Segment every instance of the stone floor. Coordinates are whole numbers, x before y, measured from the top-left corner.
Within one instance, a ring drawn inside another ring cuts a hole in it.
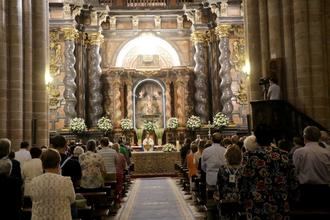
[[[201,213],[195,208],[193,200],[184,194],[181,190],[176,178],[160,177],[158,178],[141,178],[135,179],[131,187],[127,196],[124,200],[121,207],[118,211],[117,215],[107,218],[107,220],[151,220],[155,219],[164,220],[168,219],[171,220],[191,220],[195,219],[198,220],[205,219],[204,213]]]

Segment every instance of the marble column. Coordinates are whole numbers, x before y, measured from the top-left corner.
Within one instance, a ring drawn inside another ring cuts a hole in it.
[[[13,148],[15,149],[19,149],[19,145],[23,138],[23,38],[22,15],[22,0],[13,0],[8,2],[8,6],[7,10],[5,10],[8,14],[8,21],[7,26],[8,30],[7,34],[8,50],[8,85],[7,89],[8,99],[8,107],[7,122],[9,131],[8,138],[11,139]]]
[[[8,100],[7,93],[7,87],[8,83],[7,72],[7,39],[6,35],[7,31],[7,20],[5,15],[5,11],[7,2],[7,0],[0,0],[0,73],[1,71],[0,78],[0,107],[1,105],[0,112],[0,138],[8,137],[7,130],[7,98]]]
[[[175,82],[176,100],[175,107],[176,105],[176,116],[178,119],[179,127],[185,127],[185,122],[186,124],[185,117],[185,92],[184,79],[180,76],[178,76]]]
[[[309,42],[308,19],[308,7],[307,0],[293,0],[294,35],[295,41],[294,40],[296,62],[297,84],[297,106],[303,110],[309,115],[313,115],[313,103],[312,99],[311,94],[312,93],[310,84],[311,80],[310,71],[309,73],[310,63],[309,52],[305,48],[309,48]]]
[[[103,100],[101,88],[101,84],[100,77],[102,73],[102,70],[100,66],[101,62],[100,49],[100,45],[103,41],[103,35],[98,32],[88,33],[89,44],[88,63],[89,61],[88,78],[88,83],[89,81],[88,88],[89,88],[88,93],[88,119],[90,127],[96,127],[98,119],[102,116],[103,112],[102,102]]]
[[[165,98],[166,96],[166,122],[171,116],[171,95],[170,93],[171,81],[170,79],[166,79],[165,81],[166,89]]]
[[[87,61],[86,52],[86,46],[84,40],[84,34],[83,32],[79,32],[79,37],[77,41],[76,39],[75,52],[76,62],[75,67],[77,76],[76,77],[76,81],[77,87],[76,94],[77,102],[76,106],[77,116],[82,118],[86,118],[86,108],[85,110],[86,102],[86,96],[85,98],[86,90],[86,78],[87,80],[86,73],[86,68],[87,64],[86,59]]]
[[[36,130],[34,131],[36,140],[36,146],[48,145],[49,140],[48,127],[48,105],[46,88],[45,81],[45,73],[49,71],[48,54],[49,48],[48,44],[49,38],[49,14],[48,1],[32,1],[32,19],[33,33],[32,37],[33,51],[33,70],[32,68],[33,74],[33,117],[36,121]]]
[[[120,128],[120,120],[123,118],[122,114],[121,91],[121,82],[120,77],[118,72],[112,79],[112,85],[110,89],[111,89],[113,94],[111,102],[113,107],[113,123],[115,128]]]
[[[259,16],[259,5],[258,1],[252,0],[245,0],[244,3],[244,25],[245,29],[246,37],[245,36],[247,47],[247,57],[250,63],[250,77],[249,75],[250,83],[250,93],[249,93],[251,101],[255,100],[259,100],[263,99],[263,95],[262,90],[259,85],[259,80],[261,76],[262,69],[261,68],[261,54],[260,45],[261,37],[260,39]]]
[[[24,43],[24,47],[23,51],[24,55],[24,70],[23,79],[24,77],[23,84],[24,91],[23,98],[24,101],[23,106],[23,119],[24,117],[23,124],[23,134],[24,140],[31,140],[32,134],[31,130],[32,126],[32,81],[32,29],[31,0],[23,0],[23,14],[24,18],[23,21]]]
[[[267,76],[269,69],[270,54],[269,51],[269,38],[268,21],[267,0],[259,0],[259,10],[260,18],[259,16],[260,34],[260,38],[261,58],[261,73],[262,77],[267,77]]]
[[[127,107],[126,105],[127,111],[127,118],[131,119],[132,121],[133,119],[133,104],[132,99],[133,101],[133,95],[132,90],[133,92],[132,83],[133,85],[132,80],[130,80],[126,82],[127,90]]]
[[[201,31],[196,31],[192,33],[191,38],[192,42],[194,43],[195,49],[194,59],[195,63],[194,71],[195,75],[195,83],[194,81],[196,91],[195,94],[195,111],[197,115],[201,118],[201,123],[207,123],[209,114],[208,113],[208,92],[207,69],[207,60],[206,53],[207,55],[206,46],[206,33]]]
[[[62,28],[64,35],[64,66],[65,76],[63,81],[65,90],[64,91],[63,96],[65,100],[64,111],[66,119],[65,120],[65,127],[69,127],[70,120],[77,116],[76,108],[77,100],[75,95],[77,87],[75,82],[76,78],[76,71],[74,67],[76,62],[76,59],[74,54],[75,46],[75,40],[78,35],[77,30],[73,27]]]
[[[216,29],[219,37],[220,37],[220,41],[219,45],[220,53],[219,62],[221,67],[219,73],[220,79],[221,77],[221,82],[219,86],[221,93],[221,99],[220,97],[222,108],[222,112],[228,117],[232,120],[232,116],[233,106],[231,99],[233,96],[233,91],[232,93],[231,86],[232,82],[230,70],[231,70],[230,56],[229,41],[229,35],[230,33],[231,25],[225,24],[219,24]]]

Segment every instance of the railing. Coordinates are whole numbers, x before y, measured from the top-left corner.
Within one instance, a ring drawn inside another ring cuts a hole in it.
[[[273,100],[271,101],[252,101],[251,104],[252,108],[253,128],[254,129],[260,124],[265,124],[270,126],[274,132],[275,137],[276,139],[285,138],[291,138],[295,136],[302,136],[304,128],[309,125],[317,127],[322,130],[327,130],[326,128],[305,114],[298,110],[293,106],[287,102],[282,100]]]
[[[158,7],[166,7],[167,5],[167,0],[127,0],[127,7]]]

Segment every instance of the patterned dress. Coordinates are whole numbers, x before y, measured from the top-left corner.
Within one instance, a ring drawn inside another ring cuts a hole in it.
[[[105,168],[103,160],[101,155],[98,154],[90,151],[87,151],[87,152],[81,155],[80,154],[79,161],[81,166],[82,172],[82,176],[80,186],[83,188],[90,189],[99,188],[103,186],[104,184],[104,180],[101,172],[105,172]]]
[[[294,168],[290,160],[289,161],[287,152],[283,151],[278,148],[268,146],[270,147],[262,147],[258,148],[254,151],[249,151],[244,153],[242,165],[242,176],[239,183],[241,199],[244,205],[244,207],[247,213],[247,219],[260,219],[264,220],[269,219],[289,219],[289,202],[290,193],[294,191],[298,186],[294,173]]]

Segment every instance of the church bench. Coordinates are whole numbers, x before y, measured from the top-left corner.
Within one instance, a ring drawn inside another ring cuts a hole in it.
[[[81,192],[80,194],[87,200],[87,204],[91,206],[91,214],[92,218],[98,219],[104,216],[108,216],[109,215],[110,207],[104,207],[104,204],[108,204],[108,195],[106,191],[101,191],[103,192]]]

